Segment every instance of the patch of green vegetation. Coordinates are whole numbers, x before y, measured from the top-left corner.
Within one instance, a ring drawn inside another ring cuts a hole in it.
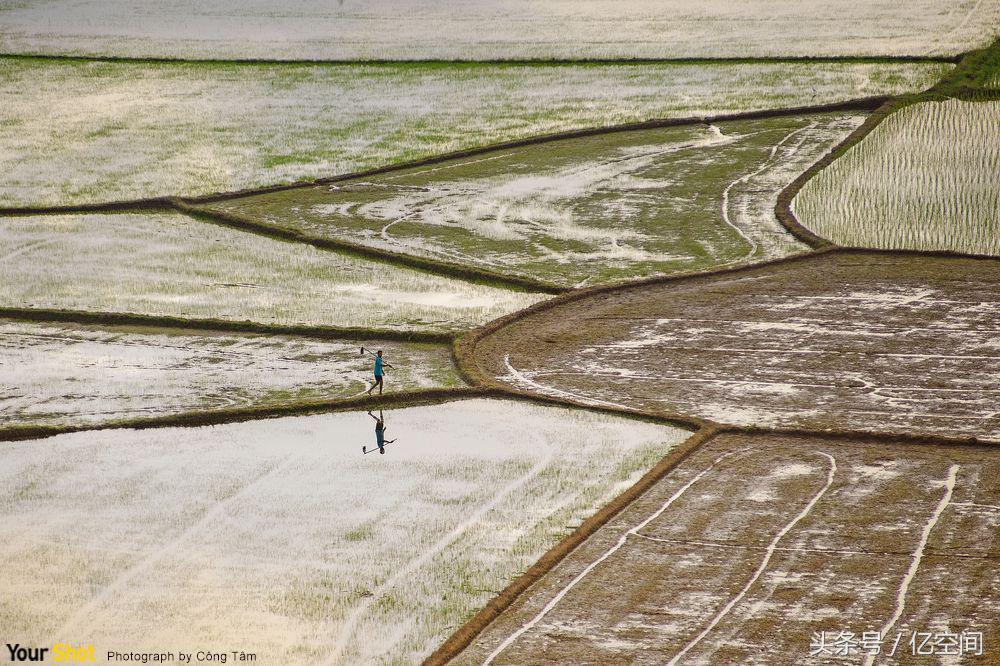
[[[943,250],[975,254],[1000,255],[996,211],[1000,205],[994,177],[1000,170],[1000,90],[994,89],[1000,81],[1000,38],[987,47],[967,54],[936,84],[924,92],[900,96],[877,111],[870,121],[870,131],[840,146],[832,157],[837,158],[806,183],[794,201],[796,214],[805,226],[836,243],[854,247],[873,247],[891,249]]]
[[[727,122],[712,126],[696,124],[574,138],[508,149],[327,185],[293,189],[206,204],[205,209],[313,238],[338,241],[566,287],[595,285],[785,256],[802,248],[775,223],[773,208],[777,192],[860,123],[860,116],[849,114],[816,115]]]
[[[795,199],[795,210],[802,223],[818,234],[844,246],[896,249],[945,250],[965,253],[1000,255],[1000,193],[996,186],[996,174],[1000,172],[1000,101],[978,102],[954,100],[910,104],[887,117],[879,126],[806,184]]]
[[[926,91],[902,96],[898,102],[899,107],[926,101],[941,101],[951,98],[963,99],[969,101],[982,101],[999,98],[993,89],[1000,83],[1000,39],[996,39],[990,46],[966,54],[959,62],[956,67],[945,73],[939,82]]]

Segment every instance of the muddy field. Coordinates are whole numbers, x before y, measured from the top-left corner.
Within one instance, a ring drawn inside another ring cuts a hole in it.
[[[436,164],[330,184],[284,190],[212,203],[204,209],[313,238],[342,241],[566,287],[582,287],[759,261],[799,253],[807,249],[779,224],[773,213],[778,193],[864,121],[861,112],[840,112],[664,127],[573,138],[500,150]]]
[[[778,265],[609,292],[558,305],[519,320],[478,341],[475,361],[486,374],[517,388],[594,404],[635,407],[654,412],[690,414],[728,424],[928,433],[1000,439],[1000,351],[997,324],[1000,309],[994,297],[1000,287],[1000,262],[940,257],[895,256],[862,252],[838,252]]]
[[[205,331],[83,326],[79,324],[37,323],[0,319],[0,422],[4,425],[74,425],[106,423],[121,419],[233,408],[268,407],[360,397],[372,384],[372,357],[360,351],[360,342],[353,340],[321,340],[298,337],[233,334]],[[456,387],[464,384],[455,371],[447,345],[364,340],[371,350],[383,349],[386,360],[394,364],[385,384],[393,391]]]
[[[1000,451],[988,448],[788,436],[722,434],[709,441],[565,559],[478,637],[453,663],[600,663],[711,664],[734,663],[864,663],[866,656],[856,649],[847,656],[811,655],[814,632],[878,632],[884,641],[878,663],[911,663],[910,638],[927,634],[981,634],[987,656],[1000,639]],[[894,658],[886,656],[900,635]]]

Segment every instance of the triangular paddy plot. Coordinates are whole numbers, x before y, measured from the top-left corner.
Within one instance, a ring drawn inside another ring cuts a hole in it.
[[[360,178],[208,203],[204,208],[253,223],[321,239],[334,240],[480,270],[567,287],[585,286],[769,259],[805,249],[778,224],[773,212],[778,192],[864,120],[860,113],[828,113],[609,133],[537,143]]]

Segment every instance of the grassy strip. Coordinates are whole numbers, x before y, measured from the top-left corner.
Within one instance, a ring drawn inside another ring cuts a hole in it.
[[[866,120],[829,152],[799,175],[779,193],[775,207],[775,214],[778,220],[794,237],[811,247],[816,248],[834,247],[833,243],[819,236],[801,224],[791,209],[791,203],[807,182],[865,137],[891,113],[895,110],[892,102],[888,101],[876,109]]]
[[[981,447],[993,450],[1000,449],[1000,441],[983,439],[973,436],[952,436],[931,434],[901,433],[838,428],[819,430],[802,428],[721,425],[718,430],[722,432],[754,436],[758,435],[803,437],[833,440],[862,440],[885,444]]]
[[[82,425],[63,425],[13,426],[0,428],[0,441],[18,441],[47,438],[68,433],[123,429],[141,430],[155,428],[180,427],[198,427],[295,416],[391,407],[396,408],[435,404],[469,398],[498,397],[494,392],[481,388],[468,387],[464,388],[448,388],[401,392],[378,396],[363,396],[340,400],[299,402],[276,406],[228,408],[217,410],[185,412],[170,415],[127,419],[116,419],[101,423]]]
[[[669,65],[796,64],[903,64],[957,63],[963,54],[936,56],[932,55],[814,56],[690,57],[655,58],[498,58],[477,60],[457,59],[346,59],[193,58],[93,55],[10,53],[0,53],[0,58],[13,60],[116,63],[160,65],[181,64],[229,65],[242,66],[246,65],[387,66],[438,68],[442,67],[480,65],[543,66],[616,65]]]
[[[280,240],[301,243],[317,248],[368,260],[378,261],[459,279],[473,283],[528,292],[538,292],[555,295],[567,292],[568,288],[548,282],[503,274],[444,261],[393,252],[350,242],[310,235],[233,214],[194,205],[180,198],[170,200],[176,210],[200,220]]]
[[[870,255],[890,255],[899,256],[932,257],[994,261],[999,261],[1000,257],[988,254],[972,253],[965,253],[953,250],[938,249],[928,250],[905,248],[896,249],[882,248],[874,248],[855,246],[837,246],[837,250],[845,254]]]
[[[997,38],[991,45],[962,55],[956,62],[958,66],[945,74],[940,82],[924,93],[903,97],[925,97],[942,99],[946,97],[958,97],[970,90],[989,87],[990,81],[994,75],[1000,71],[1000,38]],[[927,98],[919,101],[929,101]]]
[[[1000,100],[1000,90],[984,89],[993,73],[1000,70],[1000,38],[986,48],[964,54],[959,58],[957,66],[945,74],[940,81],[926,91],[885,99],[864,122],[826,155],[799,176],[779,193],[775,209],[776,216],[781,224],[799,240],[814,248],[821,248],[835,245],[802,225],[791,210],[791,203],[806,183],[863,139],[891,114],[906,106],[923,102],[942,101],[952,98],[968,101],[983,101]],[[952,253],[956,256],[969,256],[958,253]]]
[[[595,405],[581,400],[546,395],[520,389],[493,380],[487,385],[472,385],[481,390],[489,392],[490,396],[500,399],[518,400],[524,402],[585,410],[610,416],[630,418],[634,420],[694,431],[721,426],[715,422],[695,416],[663,411],[653,412],[623,407]]]
[[[441,333],[418,331],[402,331],[391,329],[370,329],[354,327],[267,324],[250,321],[188,318],[160,315],[149,315],[126,313],[0,307],[0,318],[24,321],[39,322],[73,323],[104,326],[123,326],[168,329],[194,332],[228,332],[301,337],[322,340],[379,340],[426,343],[451,343],[460,333]]]
[[[135,213],[172,211],[174,207],[170,199],[166,197],[118,201],[104,203],[33,207],[28,206],[14,207],[0,207],[0,216],[14,217],[19,216],[56,215],[105,213]]]
[[[491,623],[515,602],[517,598],[548,573],[582,543],[684,461],[696,450],[715,436],[720,431],[713,427],[702,429],[672,450],[637,482],[588,519],[548,551],[531,567],[512,582],[483,608],[463,625],[423,662],[425,666],[435,666],[446,663],[457,656],[464,649]]]

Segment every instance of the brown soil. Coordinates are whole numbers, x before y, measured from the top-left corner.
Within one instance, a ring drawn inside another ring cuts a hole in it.
[[[1000,332],[1000,316],[995,295],[1000,292],[1000,261],[838,250],[802,259],[710,276],[685,278],[594,292],[583,298],[573,296],[537,306],[527,316],[511,316],[503,325],[460,346],[460,357],[470,375],[521,389],[602,405],[623,405],[654,414],[687,414],[723,423],[777,427],[969,436],[1000,440],[1000,353],[995,342]]]
[[[537,620],[498,655],[494,663],[666,663],[690,645],[681,663],[861,663],[864,657],[809,659],[812,632],[879,631],[890,619],[925,529],[931,526],[922,557],[905,594],[902,614],[887,635],[903,632],[902,657],[887,663],[911,663],[907,642],[912,632],[983,631],[988,655],[1000,638],[1000,451],[985,447],[887,444],[881,441],[725,433],[709,441],[576,549],[481,633],[454,663],[480,664],[513,633]],[[957,464],[955,488],[936,523],[932,519],[946,495],[948,476]],[[624,543],[566,591],[575,577],[625,537]],[[626,536],[674,496],[674,501],[648,524]],[[539,612],[562,591],[566,594],[539,619]]]

